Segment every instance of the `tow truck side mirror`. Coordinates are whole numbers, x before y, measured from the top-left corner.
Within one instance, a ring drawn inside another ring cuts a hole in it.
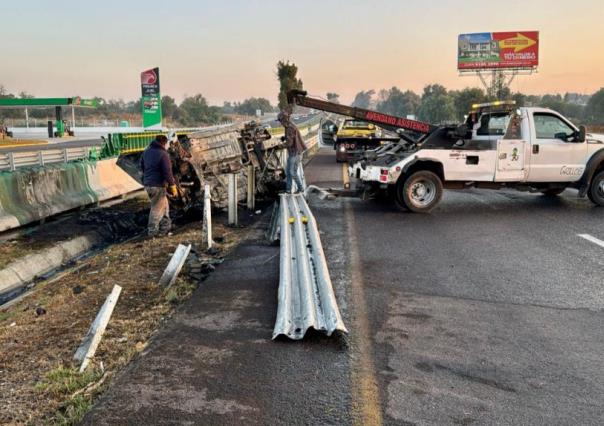
[[[577,142],[585,142],[586,138],[586,128],[584,125],[580,125],[579,127],[579,131],[577,137]]]

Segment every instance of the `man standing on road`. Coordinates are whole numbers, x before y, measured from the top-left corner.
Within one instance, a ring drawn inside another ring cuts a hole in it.
[[[171,222],[169,214],[169,203],[167,197],[168,192],[171,196],[177,196],[177,189],[173,175],[170,157],[166,149],[168,138],[164,135],[158,135],[144,151],[141,160],[141,167],[143,174],[143,184],[151,202],[151,206],[148,223],[148,235],[152,236],[167,235],[171,228]]]
[[[286,192],[292,192],[292,181],[295,181],[297,188],[297,192],[304,192],[305,189],[302,177],[303,169],[302,171],[301,163],[302,155],[306,148],[299,130],[290,120],[290,112],[286,110],[282,110],[278,116],[278,120],[283,126],[285,130],[285,145],[288,151],[288,155],[285,173],[286,173]]]

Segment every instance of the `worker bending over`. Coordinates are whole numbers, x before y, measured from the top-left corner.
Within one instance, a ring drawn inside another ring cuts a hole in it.
[[[301,164],[302,155],[306,148],[299,130],[290,120],[290,112],[287,110],[283,110],[278,114],[278,119],[285,129],[285,146],[287,147],[288,155],[285,172],[286,176],[286,192],[304,192],[305,188],[302,176],[303,171]],[[297,191],[292,191],[292,184],[294,180],[297,187]]]
[[[178,192],[172,170],[171,160],[166,148],[168,140],[165,135],[158,135],[144,151],[141,160],[141,167],[143,174],[143,184],[151,202],[151,206],[148,223],[148,235],[152,236],[167,235],[171,228],[171,220],[169,214],[169,204],[167,196],[168,192],[171,196],[176,196]]]

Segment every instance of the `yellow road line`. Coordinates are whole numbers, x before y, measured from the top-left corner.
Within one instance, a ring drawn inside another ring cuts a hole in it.
[[[28,140],[13,139],[9,140],[3,140],[5,141],[0,140],[0,148],[12,148],[16,147],[29,146],[46,145],[50,142],[42,140]]]
[[[354,307],[353,330],[351,334],[351,341],[353,348],[351,372],[353,424],[358,425],[383,425],[381,401],[375,369],[374,358],[371,343],[371,336],[365,296],[363,278],[360,266],[359,246],[356,236],[355,218],[349,203],[345,201],[345,216],[348,229],[348,243],[350,253],[352,306]]]

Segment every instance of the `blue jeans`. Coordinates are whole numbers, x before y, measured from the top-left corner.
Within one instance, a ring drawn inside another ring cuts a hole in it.
[[[291,193],[292,189],[292,181],[295,181],[297,187],[297,191],[302,192],[305,190],[303,182],[300,175],[301,170],[300,163],[302,154],[297,154],[295,155],[289,154],[287,159],[286,170],[285,169],[286,177],[286,191]]]

